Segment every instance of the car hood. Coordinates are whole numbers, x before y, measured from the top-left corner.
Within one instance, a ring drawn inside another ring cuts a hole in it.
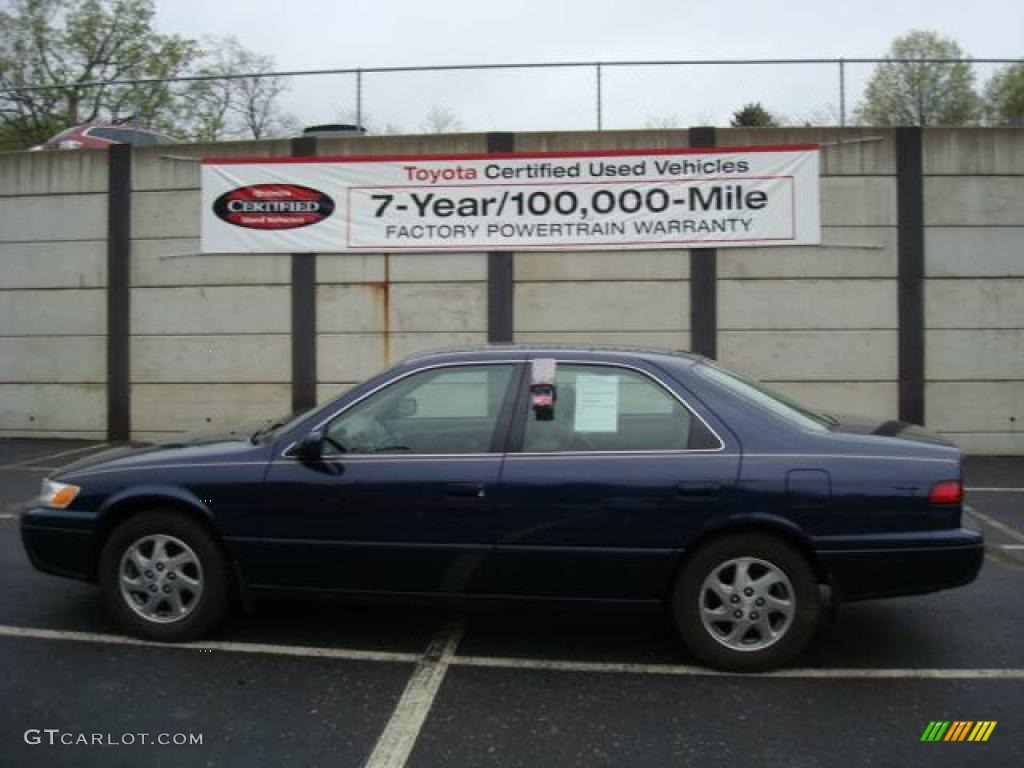
[[[875,418],[845,413],[829,413],[824,414],[839,423],[832,427],[835,433],[879,436],[896,438],[907,441],[918,443],[951,447],[956,447],[955,443],[943,437],[934,434],[917,425],[897,420],[882,420]]]
[[[252,443],[250,437],[257,428],[267,422],[263,421],[222,431],[184,434],[153,443],[137,443],[113,448],[99,452],[59,468],[52,475],[62,477],[87,473],[92,470],[101,468],[146,466],[150,464],[201,461],[251,453],[260,447]]]

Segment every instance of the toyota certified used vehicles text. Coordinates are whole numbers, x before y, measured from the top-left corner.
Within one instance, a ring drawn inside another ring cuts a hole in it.
[[[983,563],[983,537],[961,527],[961,454],[954,445],[909,424],[836,417],[804,409],[701,357],[660,351],[512,346],[442,351],[414,356],[319,408],[257,430],[107,451],[63,468],[45,480],[41,502],[22,517],[23,540],[34,565],[44,571],[98,582],[109,611],[126,630],[152,640],[184,641],[208,634],[235,599],[298,594],[509,600],[666,607],[686,646],[705,663],[728,670],[762,670],[785,664],[806,647],[821,613],[821,584],[839,601],[925,593],[970,583]]]

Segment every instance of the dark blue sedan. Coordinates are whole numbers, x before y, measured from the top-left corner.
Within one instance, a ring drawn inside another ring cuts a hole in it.
[[[63,468],[45,480],[41,502],[21,520],[25,548],[37,569],[96,582],[118,624],[141,638],[187,641],[208,634],[235,600],[248,604],[262,595],[387,596],[420,599],[498,599],[668,608],[683,642],[705,663],[727,670],[762,670],[788,663],[807,645],[821,613],[822,584],[840,601],[925,593],[966,584],[975,579],[984,557],[981,535],[962,527],[961,453],[954,445],[906,423],[847,419],[806,409],[701,357],[660,351],[516,346],[452,350],[414,356],[315,410],[253,430],[104,452]]]

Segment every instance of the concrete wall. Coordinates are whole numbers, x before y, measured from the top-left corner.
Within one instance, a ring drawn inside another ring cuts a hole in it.
[[[719,129],[718,145],[822,143],[822,246],[812,247],[718,249],[718,357],[816,406],[893,417],[898,409],[897,261],[899,247],[896,150],[893,131],[878,129]],[[287,413],[291,405],[291,257],[287,254],[242,256],[198,255],[199,164],[180,158],[233,155],[279,156],[291,153],[288,140],[138,149],[132,163],[130,360],[132,435],[144,439]],[[1024,130],[927,129],[923,135],[926,282],[926,424],[976,452],[1024,454]],[[106,353],[107,155],[104,151],[0,154],[0,433],[101,437],[106,433]],[[317,256],[317,398],[322,401],[416,350],[487,340],[487,253],[403,254]],[[688,348],[690,343],[689,251],[517,253],[513,256],[514,339]],[[518,151],[645,148],[686,145],[685,131],[537,133],[514,136]],[[486,151],[486,135],[320,139],[320,155]]]
[[[967,450],[979,453],[1024,453],[1024,209],[1024,137],[1019,129],[926,130],[924,137],[926,276],[926,425],[947,435]]]
[[[106,434],[106,263],[108,158],[105,151],[0,154],[0,436],[36,435],[99,438]]]

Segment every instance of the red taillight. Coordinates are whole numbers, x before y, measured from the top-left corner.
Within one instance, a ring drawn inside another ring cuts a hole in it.
[[[946,481],[935,484],[931,489],[927,501],[931,504],[949,505],[947,504],[961,504],[963,496],[962,485],[958,479],[954,481]]]

